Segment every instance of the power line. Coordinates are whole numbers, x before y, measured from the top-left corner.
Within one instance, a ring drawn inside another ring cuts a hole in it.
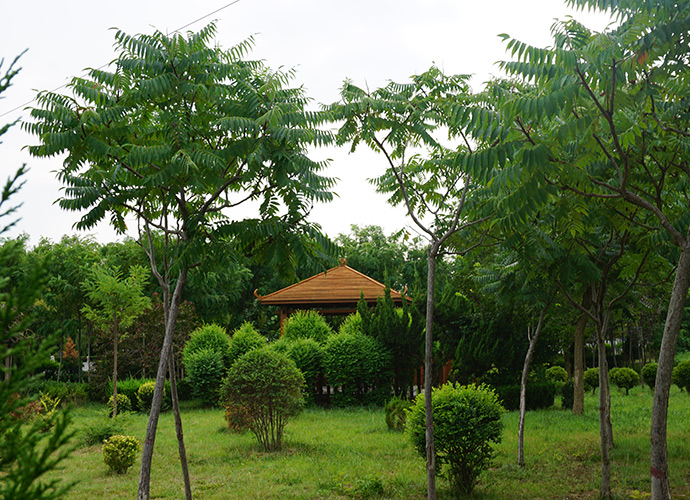
[[[235,0],[197,19],[188,23],[170,33],[174,34],[207,18],[227,8],[240,2],[242,0]],[[1,114],[0,113],[0,118],[19,110],[29,105],[37,99],[35,97],[29,101]],[[50,91],[52,93],[56,92],[66,87],[69,83],[65,83]],[[101,70],[111,64],[109,63],[96,68],[96,70]],[[85,73],[81,76],[84,76],[88,73]]]

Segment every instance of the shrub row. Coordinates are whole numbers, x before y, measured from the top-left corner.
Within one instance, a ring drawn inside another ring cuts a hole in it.
[[[532,382],[527,384],[526,393],[526,410],[532,410],[546,408],[550,407],[554,404],[557,387],[555,383],[551,382]],[[503,406],[506,410],[511,411],[519,409],[520,385],[507,385],[494,387]]]

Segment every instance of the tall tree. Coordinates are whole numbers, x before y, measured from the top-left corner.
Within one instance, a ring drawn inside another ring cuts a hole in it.
[[[151,304],[151,300],[144,296],[142,292],[148,277],[147,270],[140,266],[135,266],[130,269],[130,275],[123,279],[119,270],[101,266],[97,266],[92,269],[90,279],[83,284],[92,305],[86,304],[83,309],[87,319],[94,323],[101,331],[111,332],[113,344],[113,417],[117,416],[117,398],[118,344],[119,338]]]
[[[158,31],[151,35],[132,36],[119,31],[115,35],[118,54],[113,71],[91,70],[86,78],[75,78],[69,86],[72,96],[48,93],[38,95],[39,108],[31,111],[34,121],[25,126],[40,137],[40,145],[29,148],[33,155],[49,157],[62,152],[68,154],[58,175],[67,188],[59,206],[68,210],[86,210],[76,228],[89,228],[107,216],[118,231],[126,230],[125,218],[133,215],[154,276],[161,287],[166,332],[161,351],[151,412],[144,445],[138,499],[148,499],[152,458],[165,378],[180,301],[191,269],[206,258],[221,256],[220,246],[228,241],[241,245],[244,252],[268,260],[279,260],[288,264],[332,249],[328,240],[305,218],[314,201],[330,201],[333,181],[318,174],[325,164],[307,158],[306,147],[327,143],[330,136],[316,129],[313,116],[304,110],[308,100],[302,89],[287,88],[291,73],[272,72],[260,62],[244,60],[251,40],[226,51],[214,44],[215,25],[211,24],[197,33],[167,35]],[[258,202],[258,217],[244,220],[231,216],[233,208],[254,201]],[[179,413],[174,412],[184,476],[188,476]],[[186,498],[191,497],[190,481],[186,481]]]
[[[326,116],[333,121],[345,120],[338,132],[338,141],[342,144],[351,142],[353,150],[360,142],[382,154],[386,165],[385,173],[373,181],[379,191],[388,194],[393,205],[402,205],[414,224],[427,240],[427,278],[424,379],[426,418],[426,447],[428,499],[436,499],[435,477],[436,473],[431,403],[433,360],[433,329],[436,262],[448,239],[455,234],[482,222],[484,218],[469,219],[464,212],[470,189],[473,185],[468,164],[472,164],[475,172],[494,167],[489,160],[496,162],[497,156],[485,154],[481,161],[467,160],[473,156],[475,147],[471,141],[478,140],[480,145],[486,143],[482,136],[470,137],[471,123],[477,124],[479,112],[473,115],[468,106],[470,94],[466,76],[446,76],[435,66],[426,72],[412,78],[411,82],[403,84],[392,83],[370,93],[347,82],[341,91],[341,101],[326,108]],[[456,142],[451,147],[443,146],[443,137],[446,133]],[[424,148],[429,149],[424,156],[417,151]]]
[[[617,25],[602,33],[595,33],[573,20],[554,24],[554,45],[548,49],[533,47],[515,40],[507,42],[515,60],[502,65],[512,75],[535,83],[540,89],[538,96],[514,103],[520,114],[531,119],[529,123],[523,121],[521,128],[532,149],[538,148],[543,159],[538,171],[553,185],[591,199],[623,201],[627,206],[620,215],[629,217],[629,211],[641,210],[649,215],[643,219],[648,232],[656,232],[656,245],[674,245],[677,250],[677,266],[661,345],[651,424],[651,473],[652,499],[670,499],[666,437],[670,378],[683,308],[690,285],[690,223],[687,219],[690,169],[686,152],[690,143],[690,114],[684,101],[688,95],[690,4],[687,0],[569,0],[569,4],[582,8],[609,9],[618,20]],[[547,116],[558,116],[561,120],[536,141],[533,126]]]

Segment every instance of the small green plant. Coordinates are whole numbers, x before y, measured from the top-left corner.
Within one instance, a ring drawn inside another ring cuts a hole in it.
[[[189,380],[192,386],[194,397],[200,399],[205,406],[214,406],[218,404],[218,389],[226,371],[225,365],[221,353],[212,350],[207,348],[203,348],[186,356],[185,361],[185,366]]]
[[[114,418],[106,417],[105,415],[91,423],[83,429],[82,433],[81,442],[86,446],[100,445],[107,439],[114,435],[121,434],[124,428],[124,423],[127,415],[123,413]]]
[[[130,467],[134,465],[139,448],[139,444],[135,437],[131,436],[118,435],[114,435],[103,442],[103,456],[104,462],[111,472],[118,474],[125,474]]]
[[[618,367],[611,370],[609,375],[611,382],[620,388],[626,390],[626,395],[629,395],[629,390],[639,383],[640,377],[636,371],[627,367]]]
[[[385,405],[385,420],[388,428],[397,431],[404,431],[407,417],[407,412],[412,406],[412,401],[399,397],[392,397]]]
[[[593,394],[594,394],[599,385],[599,368],[590,368],[584,371],[583,377],[583,381],[586,389],[591,389]]]
[[[232,408],[242,407],[246,412],[250,422],[249,427],[265,451],[279,451],[282,447],[283,431],[288,419],[300,413],[304,405],[303,387],[305,383],[304,377],[292,360],[268,348],[251,350],[238,359],[233,365],[227,377],[223,382],[221,393],[223,402]]]
[[[230,338],[225,329],[216,324],[207,324],[198,328],[192,332],[189,339],[185,345],[183,352],[183,362],[186,368],[188,357],[193,354],[204,349],[219,353],[224,362],[227,362],[228,351],[230,344]]]
[[[657,363],[651,362],[653,363],[648,363],[643,366],[641,373],[644,383],[648,385],[650,389],[654,390],[657,372],[658,367]]]
[[[568,377],[567,371],[563,367],[559,366],[552,366],[545,371],[545,373],[547,380],[557,383],[563,383],[567,381]]]
[[[117,403],[118,413],[121,412],[132,411],[132,406],[130,398],[126,394],[117,393]],[[114,404],[114,399],[112,394],[109,399],[107,404],[110,409],[110,415],[112,418]]]
[[[227,359],[226,367],[230,368],[237,359],[249,351],[267,346],[267,339],[258,332],[251,323],[245,322],[238,329],[234,331],[229,345]]]
[[[297,311],[290,316],[286,321],[284,327],[284,337],[291,340],[295,340],[299,338],[310,338],[320,343],[324,343],[328,337],[333,333],[331,328],[326,321],[324,317],[317,312],[312,310]]]
[[[448,383],[432,390],[432,409],[436,458],[440,471],[448,477],[451,489],[456,496],[470,495],[475,486],[480,474],[488,468],[494,455],[493,445],[500,442],[503,425],[500,417],[504,411],[495,392],[487,386],[464,386]],[[415,448],[422,457],[426,457],[424,394],[419,394],[408,416],[407,432]]]
[[[40,407],[39,413],[33,418],[41,432],[47,432],[53,428],[56,422],[56,418],[61,399],[58,397],[52,397],[49,395],[44,393],[40,393],[39,403]]]
[[[680,388],[690,393],[690,360],[686,360],[681,362],[674,367],[672,374],[672,382]]]
[[[573,406],[574,400],[574,383],[572,379],[565,382],[562,386],[560,391],[561,393],[561,408],[565,410],[571,410]]]

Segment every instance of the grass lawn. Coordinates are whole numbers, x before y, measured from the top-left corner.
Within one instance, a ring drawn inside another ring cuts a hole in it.
[[[325,499],[370,498],[423,499],[426,492],[424,462],[413,450],[404,435],[387,430],[382,409],[308,410],[287,425],[284,451],[270,454],[260,452],[252,433],[238,434],[226,430],[222,410],[183,409],[183,421],[194,496],[199,499]],[[600,473],[596,396],[587,395],[585,415],[580,418],[558,408],[527,413],[525,452],[527,467],[517,468],[517,412],[506,413],[503,441],[498,448],[493,468],[485,473],[473,495],[477,499],[597,499]],[[612,453],[612,480],[614,495],[619,499],[649,498],[649,429],[652,400],[650,389],[635,388],[628,397],[614,389],[612,399],[615,448]],[[78,448],[57,474],[61,478],[78,482],[68,497],[76,499],[129,499],[136,498],[140,461],[123,476],[110,474],[103,463],[100,446]],[[690,396],[673,389],[670,402],[668,436],[671,488],[673,499],[690,499]],[[161,416],[153,463],[151,497],[171,499],[184,498],[172,413]],[[103,407],[89,406],[74,410],[74,423],[77,433],[103,416]],[[133,414],[126,418],[126,432],[143,441],[148,416]],[[444,478],[437,481],[440,499],[450,498]]]

